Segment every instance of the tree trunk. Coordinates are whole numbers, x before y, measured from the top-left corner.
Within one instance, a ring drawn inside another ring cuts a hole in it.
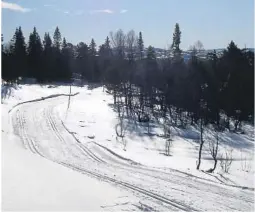
[[[203,140],[203,122],[201,118],[200,129],[200,135],[201,133],[200,138],[200,142],[199,155],[197,167],[197,171],[198,170],[200,169],[201,159],[202,150],[204,141]]]
[[[215,157],[214,162],[214,166],[212,170],[212,172],[216,169],[217,163],[217,159]]]

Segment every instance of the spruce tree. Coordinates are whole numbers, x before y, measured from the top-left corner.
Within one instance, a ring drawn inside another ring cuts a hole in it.
[[[67,47],[67,43],[65,37],[63,39],[62,45],[62,49]]]
[[[85,43],[81,42],[77,45],[76,50],[77,54],[76,58],[77,70],[80,75],[81,73],[81,75],[83,79],[87,79],[88,77],[88,66],[89,58],[88,47]]]
[[[62,60],[60,61],[62,61],[61,66],[62,66],[61,75],[64,77],[62,77],[64,81],[69,81],[71,78],[71,74],[72,76],[70,68],[71,53],[69,51],[65,37],[63,39],[61,52],[62,56]]]
[[[93,38],[92,38],[91,42],[89,46],[89,53],[91,56],[95,56],[96,54],[96,44]]]
[[[149,46],[147,50],[147,60],[149,61],[156,60],[156,54],[154,48],[151,46]]]
[[[54,72],[54,60],[53,47],[52,40],[49,34],[50,33],[45,33],[43,43],[44,48],[43,49],[43,65],[44,75],[44,79],[48,81],[52,81],[53,80]]]
[[[57,26],[54,32],[53,39],[53,46],[59,51],[60,51],[61,43],[61,38],[62,40],[61,35],[61,34],[58,27]]]
[[[112,56],[112,49],[111,49],[109,37],[107,36],[104,44],[105,52],[105,56],[109,58],[110,57]]]
[[[13,70],[12,68],[13,74],[12,76],[15,80],[15,78],[22,77],[26,77],[27,75],[27,60],[26,45],[25,40],[21,27],[17,28],[16,29],[16,30],[12,40],[12,43],[10,48],[11,54],[13,58]]]
[[[144,44],[142,34],[142,32],[139,32],[138,43],[137,47],[138,45],[138,56],[140,60],[142,60],[144,55]]]
[[[97,69],[98,65],[97,67],[97,60],[96,55],[97,53],[96,48],[96,44],[93,38],[92,39],[89,46],[89,55],[90,59],[88,65],[88,79],[94,81],[98,79],[99,75],[99,69]],[[97,74],[96,72],[97,70]]]
[[[155,86],[157,73],[157,67],[156,54],[155,49],[151,46],[149,46],[147,50],[146,64],[146,68],[145,85],[145,90],[149,97],[149,104],[152,110],[153,106],[153,87]]]
[[[60,81],[63,80],[63,74],[61,70],[62,68],[62,62],[61,47],[61,43],[62,39],[61,34],[58,27],[56,27],[53,37],[54,56],[54,78],[56,81]]]
[[[28,63],[29,67],[28,72],[28,76],[31,77],[35,78],[40,81],[44,80],[43,79],[42,66],[42,52],[43,50],[41,40],[39,35],[37,32],[36,27],[34,27],[33,31],[30,35],[29,37],[28,48]]]
[[[181,40],[181,33],[180,28],[178,23],[176,23],[175,28],[173,35],[173,39],[172,46],[173,53],[176,58],[179,58],[181,54],[180,46]]]

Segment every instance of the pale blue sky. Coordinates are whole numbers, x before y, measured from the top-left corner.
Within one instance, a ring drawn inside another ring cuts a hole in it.
[[[144,39],[145,46],[152,45],[160,48],[164,48],[172,42],[172,36],[175,23],[178,22],[182,31],[181,48],[186,49],[196,41],[200,39],[206,49],[226,47],[230,40],[234,40],[241,49],[246,44],[247,47],[254,47],[254,0],[7,0],[2,2],[2,32],[6,41],[10,39],[14,33],[16,27],[21,26],[27,41],[29,34],[35,25],[42,39],[45,32],[49,32],[53,34],[54,28],[58,25],[62,34],[70,42],[76,44],[81,41],[88,43],[93,37],[99,46],[110,32],[120,28],[126,32],[133,28],[137,33],[142,30]]]

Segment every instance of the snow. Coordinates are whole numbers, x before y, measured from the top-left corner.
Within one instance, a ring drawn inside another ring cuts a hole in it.
[[[1,111],[2,115],[2,193],[2,210],[5,211],[92,211],[119,211],[136,209],[131,205],[126,203],[134,198],[130,193],[118,188],[112,186],[107,183],[100,181],[76,172],[32,153],[22,147],[22,141],[18,137],[14,135],[10,127],[9,122],[8,112],[17,102],[30,100],[53,94],[64,93],[69,93],[69,87],[60,87],[52,89],[47,89],[47,85],[43,87],[27,85],[25,86],[19,86],[17,90],[13,90],[9,98],[4,100]],[[106,191],[110,193],[106,195]],[[80,90],[77,87],[76,91]]]
[[[151,135],[147,135],[147,124],[140,124],[136,129],[133,123],[128,123],[131,121],[126,121],[127,132],[125,137],[126,145],[125,151],[123,148],[124,146],[120,139],[116,139],[115,127],[118,122],[117,115],[112,109],[113,99],[111,95],[104,93],[102,88],[96,88],[82,93],[72,99],[71,106],[67,117],[62,116],[66,124],[76,135],[82,142],[86,143],[92,141],[109,148],[119,155],[144,165],[156,167],[176,169],[219,182],[224,182],[228,184],[232,184],[254,188],[254,136],[253,127],[247,125],[245,128],[247,135],[240,135],[228,132],[220,133],[220,154],[227,150],[233,149],[233,161],[230,174],[222,173],[220,166],[220,161],[214,175],[195,170],[198,154],[200,134],[198,128],[190,127],[184,130],[179,128],[172,128],[173,138],[173,144],[171,148],[171,156],[168,157],[164,155],[165,143],[165,139],[157,136],[163,133],[161,128],[155,124],[151,125]],[[204,171],[212,167],[214,163],[209,153],[208,145],[206,142],[202,156],[203,158],[201,167]],[[58,106],[58,110],[59,114],[64,113],[65,103]],[[212,134],[210,130],[206,131],[205,139],[211,138]],[[245,163],[248,170],[242,171]],[[92,135],[96,137],[92,139],[88,137]]]
[[[10,140],[9,138],[8,143],[3,143],[2,182],[2,210],[7,211],[85,211],[102,211],[102,206],[110,206],[117,203],[122,203],[125,201],[132,199],[129,193],[111,186],[108,184],[91,178],[64,167],[47,160],[34,155],[19,147],[14,143],[19,141],[13,138]],[[98,196],[103,194],[106,192],[112,192],[105,196]],[[108,208],[107,211],[112,210]]]
[[[245,125],[245,135],[227,132],[221,133],[220,151],[233,149],[233,161],[229,174],[223,173],[219,165],[216,171],[211,174],[196,170],[196,162],[198,154],[199,138],[199,132],[197,127],[190,127],[186,129],[173,128],[173,145],[171,149],[171,156],[164,156],[165,139],[160,137],[162,130],[157,123],[151,124],[151,134],[147,135],[147,124],[135,124],[125,118],[126,134],[124,138],[124,142],[116,138],[115,127],[118,123],[117,115],[114,110],[112,96],[104,92],[102,87],[72,87],[72,93],[80,93],[70,98],[71,102],[68,109],[68,97],[62,96],[16,106],[8,115],[9,110],[18,103],[56,94],[69,94],[69,86],[23,85],[15,88],[2,88],[2,93],[5,97],[2,101],[2,187],[2,210],[17,211],[138,211],[144,210],[156,211],[199,210],[221,211],[254,210],[254,165],[253,161],[254,149],[254,134],[252,125]],[[201,169],[206,170],[212,167],[213,163],[208,152],[208,144],[205,142]],[[209,127],[204,135],[207,140],[213,136]]]

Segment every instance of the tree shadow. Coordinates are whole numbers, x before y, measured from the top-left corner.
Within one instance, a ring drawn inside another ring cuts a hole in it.
[[[151,139],[158,136],[156,129],[159,128],[159,127],[155,121],[154,120],[150,120],[150,122],[139,122],[137,116],[133,114],[134,115],[125,115],[123,118],[125,129],[129,134],[130,138],[132,138],[136,136],[138,136],[142,138],[144,137],[148,137]],[[108,106],[116,113],[116,117],[118,112],[117,110],[117,106],[115,104],[109,103],[108,102]],[[149,132],[148,129],[148,124],[149,126]]]
[[[14,90],[17,90],[21,88],[19,85],[12,83],[11,84],[9,83],[7,84],[2,85],[1,90],[1,95],[2,95],[1,97],[2,101],[6,99],[9,99],[11,95],[12,95]]]

